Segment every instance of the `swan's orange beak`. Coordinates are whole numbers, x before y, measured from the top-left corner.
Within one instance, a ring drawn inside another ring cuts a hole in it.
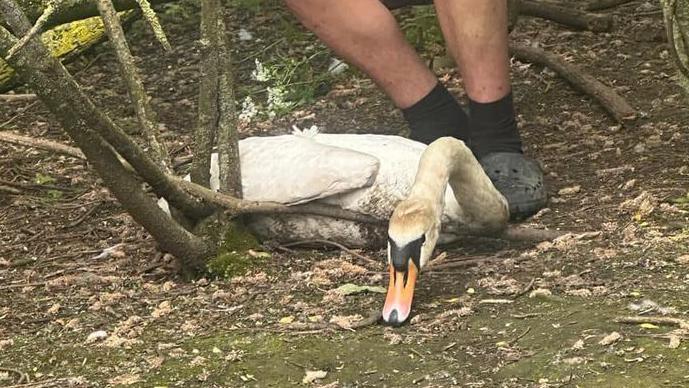
[[[393,265],[389,265],[390,276],[388,289],[382,316],[384,321],[389,324],[396,326],[400,325],[406,321],[410,314],[416,280],[418,273],[418,269],[413,260],[409,259],[406,271],[398,271]]]

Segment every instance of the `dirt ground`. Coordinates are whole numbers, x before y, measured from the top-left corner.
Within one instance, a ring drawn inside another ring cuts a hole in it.
[[[265,248],[247,274],[230,279],[181,280],[165,265],[167,258],[158,253],[154,241],[118,205],[82,161],[42,151],[0,144],[0,180],[12,182],[21,195],[0,194],[0,385],[45,381],[99,386],[182,387],[296,386],[543,387],[644,387],[689,385],[687,270],[689,263],[689,147],[687,100],[674,81],[657,2],[634,1],[609,11],[616,16],[614,32],[599,34],[571,30],[546,21],[524,17],[511,37],[516,43],[537,44],[567,58],[622,94],[639,112],[639,119],[621,128],[594,101],[576,91],[549,70],[513,61],[514,94],[525,144],[544,167],[551,198],[548,207],[524,224],[574,233],[554,241],[533,245],[476,238],[439,249],[456,268],[424,272],[421,276],[411,323],[397,329],[374,325],[356,329],[340,329],[382,308],[383,295],[374,291],[344,296],[335,289],[346,284],[386,286],[383,250],[358,253],[381,262],[373,265],[346,251]],[[187,155],[195,118],[198,71],[197,8],[185,3],[167,8],[163,21],[175,50],[165,54],[141,22],[129,32],[170,147],[177,156]],[[255,121],[241,136],[287,133],[293,125],[318,127],[327,132],[405,133],[401,116],[371,82],[353,71],[317,88],[316,99],[283,117]],[[245,1],[232,12],[232,26],[246,29],[254,38],[235,42],[239,84],[248,86],[254,58],[295,57],[322,48],[278,5]],[[91,96],[122,125],[135,131],[136,124],[110,50],[104,45],[68,66]],[[39,137],[68,141],[41,103],[19,102],[0,105],[0,127]],[[461,96],[461,81],[453,70],[438,70],[443,80]],[[639,322],[623,323],[628,316],[643,316]]]

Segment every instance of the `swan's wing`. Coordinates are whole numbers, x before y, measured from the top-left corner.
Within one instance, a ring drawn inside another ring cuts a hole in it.
[[[246,200],[271,201],[287,204],[298,204],[350,191],[371,185],[375,180],[380,164],[376,157],[360,152],[331,145],[322,144],[303,136],[286,135],[270,137],[251,137],[239,142],[243,191]]]

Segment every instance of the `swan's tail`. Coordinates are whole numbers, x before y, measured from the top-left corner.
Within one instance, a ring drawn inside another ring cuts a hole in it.
[[[307,138],[313,139],[314,138],[319,134],[319,130],[317,126],[313,125],[309,128],[305,129],[301,129],[295,125],[293,125],[292,128],[293,130],[292,135]]]

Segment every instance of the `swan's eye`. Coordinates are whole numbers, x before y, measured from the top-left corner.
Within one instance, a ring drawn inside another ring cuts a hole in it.
[[[421,236],[420,241],[422,246],[425,245],[426,241],[426,237],[425,234]]]

